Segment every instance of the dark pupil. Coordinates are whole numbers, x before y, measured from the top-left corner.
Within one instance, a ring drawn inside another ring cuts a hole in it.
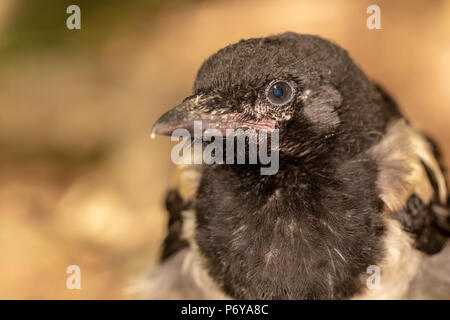
[[[272,92],[274,97],[277,98],[281,98],[283,96],[284,92],[283,88],[279,85],[275,85]]]

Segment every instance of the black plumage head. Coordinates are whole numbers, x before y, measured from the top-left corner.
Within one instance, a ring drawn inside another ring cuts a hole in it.
[[[303,155],[308,151],[328,151],[329,146],[343,147],[348,151],[360,152],[369,146],[376,138],[376,133],[384,130],[385,122],[379,107],[372,103],[377,97],[372,85],[350,58],[347,52],[331,42],[316,36],[291,33],[284,34],[263,38],[244,40],[221,49],[204,62],[199,71],[193,88],[194,94],[186,99],[184,103],[170,111],[157,122],[154,129],[156,133],[169,134],[176,128],[190,128],[194,120],[201,120],[216,128],[250,128],[271,130],[280,129],[280,154]],[[340,141],[339,146],[331,142],[326,149],[323,144],[330,138]]]
[[[193,120],[200,120],[214,128],[224,129],[231,128],[279,129],[280,153],[280,171],[272,176],[261,176],[259,170],[250,165],[219,165],[205,166],[195,205],[197,223],[195,237],[200,250],[207,259],[210,273],[230,296],[238,298],[344,298],[356,293],[361,287],[360,275],[382,255],[380,239],[383,229],[376,187],[377,168],[373,161],[363,156],[363,152],[379,140],[385,130],[386,122],[377,90],[350,58],[346,51],[331,42],[316,36],[285,33],[280,35],[241,41],[223,48],[206,60],[198,72],[192,96],[160,118],[154,128],[154,133],[167,134],[178,127],[192,130]]]

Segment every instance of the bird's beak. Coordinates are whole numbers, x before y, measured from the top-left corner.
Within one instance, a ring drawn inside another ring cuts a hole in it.
[[[212,96],[197,95],[187,99],[182,103],[176,106],[160,117],[154,125],[152,131],[152,138],[157,134],[170,136],[175,129],[187,129],[192,135],[194,132],[194,125],[201,124],[202,134],[205,130],[212,129],[217,129],[224,137],[227,133],[227,130],[232,129],[247,128],[259,130],[262,129],[272,132],[275,127],[275,121],[258,121],[244,120],[240,114],[232,111],[227,107],[219,107],[220,103],[219,98]]]

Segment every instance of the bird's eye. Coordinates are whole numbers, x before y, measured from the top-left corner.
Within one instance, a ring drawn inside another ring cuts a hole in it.
[[[276,81],[271,82],[268,86],[266,90],[266,97],[271,104],[277,106],[287,105],[286,104],[292,101],[294,88],[288,83],[289,82],[276,80]]]

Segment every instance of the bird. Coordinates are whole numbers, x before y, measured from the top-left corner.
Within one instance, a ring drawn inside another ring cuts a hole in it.
[[[167,235],[162,245],[161,261],[140,283],[137,290],[139,297],[166,299],[379,299],[450,298],[450,246],[448,240],[450,233],[449,193],[440,154],[435,143],[405,118],[393,97],[377,83],[367,77],[345,49],[320,36],[287,32],[260,38],[251,38],[226,46],[205,60],[197,73],[192,92],[182,103],[161,116],[152,129],[153,134],[169,135],[176,129],[193,130],[194,122],[200,120],[219,130],[238,128],[261,130],[262,126],[279,132],[279,170],[273,175],[261,175],[261,164],[187,164],[178,166],[174,186],[167,194],[166,207],[169,214]],[[377,267],[380,272],[378,286],[369,286]]]

